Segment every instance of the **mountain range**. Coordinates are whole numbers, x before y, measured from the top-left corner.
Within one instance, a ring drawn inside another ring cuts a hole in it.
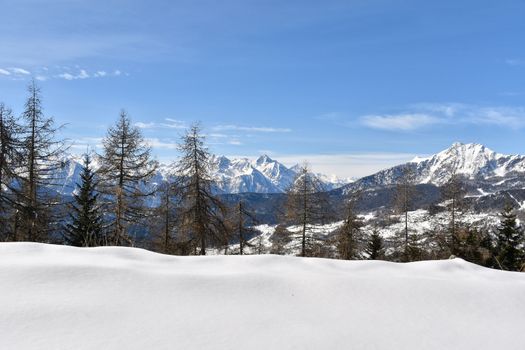
[[[231,159],[224,156],[212,156],[212,176],[216,181],[215,191],[220,194],[243,193],[259,193],[263,194],[278,193],[284,193],[293,182],[301,166],[288,167],[266,155],[262,155],[256,159],[240,158]],[[55,178],[59,179],[57,189],[61,194],[69,194],[74,191],[76,184],[80,182],[80,174],[83,162],[81,156],[71,155],[62,160],[64,165]],[[341,179],[334,175],[316,174],[326,191],[332,190],[350,183],[353,179]],[[157,172],[151,181],[154,186],[163,180],[175,177],[175,166],[171,164],[160,164]],[[98,164],[95,158],[92,165],[94,169],[98,169]]]
[[[455,143],[450,147],[434,155],[423,158],[418,157],[409,162],[395,166],[356,180],[332,178],[318,174],[334,203],[341,205],[350,194],[359,192],[360,196],[355,209],[362,213],[379,212],[390,208],[394,198],[396,185],[408,170],[417,189],[412,209],[428,209],[442,202],[441,187],[455,174],[461,177],[466,189],[466,200],[472,211],[479,213],[495,213],[501,210],[505,203],[512,202],[517,208],[525,209],[525,155],[506,155],[497,153],[482,145],[471,143],[467,144]],[[263,220],[269,223],[276,221],[278,208],[282,206],[284,199],[283,194],[293,181],[300,167],[288,167],[264,154],[255,160],[244,158],[231,159],[221,156],[213,158],[213,175],[217,180],[216,193],[220,195],[228,202],[234,203],[240,198],[246,201]],[[79,180],[82,161],[78,156],[70,156],[64,162],[64,166],[57,178],[64,179],[57,190],[65,195],[69,195],[74,191]],[[165,164],[160,166],[150,185],[155,186],[167,178],[174,176],[174,166]]]

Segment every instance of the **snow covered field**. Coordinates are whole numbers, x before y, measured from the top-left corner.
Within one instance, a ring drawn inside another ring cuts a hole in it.
[[[525,349],[525,274],[489,270],[458,259],[404,264],[368,261],[343,261],[275,256],[170,257],[132,248],[77,248],[28,243],[2,243],[0,249],[0,349],[18,350],[35,349],[362,349],[418,349]]]

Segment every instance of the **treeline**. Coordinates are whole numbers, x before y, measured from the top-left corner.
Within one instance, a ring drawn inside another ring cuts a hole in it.
[[[423,235],[412,234],[408,212],[413,210],[413,200],[417,194],[411,171],[407,168],[395,189],[395,199],[387,212],[391,216],[393,209],[403,221],[403,229],[393,236],[384,238],[379,219],[366,230],[363,221],[354,208],[360,197],[358,190],[348,195],[343,204],[334,202],[323,189],[322,184],[305,163],[286,193],[286,200],[280,211],[280,222],[271,236],[260,234],[254,227],[259,223],[251,205],[241,200],[227,206],[213,191],[216,179],[212,178],[212,156],[205,144],[205,139],[198,124],[193,125],[180,140],[175,176],[154,181],[158,166],[140,130],[134,126],[126,112],[122,111],[114,126],[110,127],[103,140],[101,153],[87,152],[84,156],[83,169],[72,200],[68,202],[52,187],[60,184],[68,142],[59,138],[60,127],[55,126],[53,119],[44,114],[39,86],[32,82],[28,88],[28,96],[22,115],[16,118],[10,109],[0,103],[0,238],[4,241],[22,241],[45,242],[85,247],[104,246],[138,246],[167,254],[188,255],[205,254],[210,251],[226,254],[288,254],[345,259],[380,259],[405,262],[418,260],[447,258],[453,255],[483,265],[506,270],[522,271],[525,256],[523,232],[510,205],[503,210],[501,224],[495,232],[483,232],[462,223],[465,192],[461,177],[452,171],[450,182],[441,190],[448,214],[447,222]],[[327,226],[331,222],[334,228],[327,234]]]

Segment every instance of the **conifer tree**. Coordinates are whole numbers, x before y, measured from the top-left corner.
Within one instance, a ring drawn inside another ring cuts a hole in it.
[[[458,230],[456,249],[453,254],[467,261],[481,265],[487,265],[491,266],[493,265],[491,261],[493,252],[493,249],[491,239],[489,235],[484,233],[478,228],[466,227]]]
[[[226,208],[212,192],[215,182],[211,175],[212,166],[210,153],[205,144],[205,139],[201,132],[200,124],[194,124],[182,138],[179,148],[182,154],[177,164],[177,181],[176,186],[179,192],[181,203],[178,210],[179,222],[178,234],[190,244],[194,249],[195,254],[205,255],[208,247],[226,246],[228,239],[228,230],[225,222]]]
[[[178,202],[176,187],[169,179],[165,179],[160,185],[157,191],[158,196],[160,200],[159,206],[155,210],[153,227],[155,238],[154,242],[155,250],[167,254],[173,254],[178,252],[174,239],[174,234],[176,229],[177,221],[176,213]]]
[[[379,260],[384,257],[384,253],[383,240],[378,229],[374,228],[369,238],[365,251],[367,254],[369,260]]]
[[[270,238],[271,245],[269,250],[270,254],[283,255],[288,254],[289,252],[286,246],[292,241],[292,233],[283,225],[281,224],[276,226],[274,232]]]
[[[22,160],[21,151],[22,144],[20,138],[21,129],[13,115],[12,111],[0,102],[0,240],[10,240],[14,239],[10,223],[10,217],[15,215],[17,209],[16,200],[16,194],[19,192],[17,187],[18,175],[16,170],[20,165]]]
[[[230,219],[230,225],[232,226],[232,230],[235,236],[239,242],[239,254],[244,255],[245,251],[245,247],[253,247],[253,245],[249,243],[249,236],[255,234],[256,230],[252,227],[257,221],[254,214],[250,211],[247,205],[240,199],[234,209],[232,217]]]
[[[304,257],[308,255],[311,243],[316,239],[313,234],[314,225],[323,222],[327,217],[329,204],[322,184],[318,178],[312,173],[307,164],[303,164],[297,174],[292,184],[288,189],[286,193],[285,215],[289,222],[299,226],[301,238],[301,245],[300,256]]]
[[[64,141],[55,139],[60,128],[55,127],[53,119],[45,116],[43,112],[40,89],[33,80],[28,87],[29,96],[25,104],[25,109],[22,115],[23,122],[21,137],[23,143],[22,150],[22,162],[19,173],[22,190],[19,197],[18,202],[21,209],[20,221],[21,239],[31,241],[42,241],[47,239],[51,229],[51,224],[58,221],[55,216],[60,200],[51,195],[44,188],[58,184],[56,176],[65,165],[63,156],[66,149]]]
[[[458,248],[459,241],[458,237],[459,231],[461,225],[460,214],[464,212],[465,206],[464,198],[466,194],[465,184],[460,174],[457,173],[458,164],[456,160],[451,170],[451,175],[446,184],[442,187],[441,192],[442,197],[447,203],[447,209],[449,213],[449,221],[446,237],[452,254],[455,254],[455,252]]]
[[[123,109],[116,124],[108,130],[107,134],[103,141],[103,154],[99,156],[101,165],[99,171],[101,183],[101,190],[105,196],[109,200],[106,204],[112,216],[109,226],[110,232],[109,243],[115,245],[127,244],[132,245],[133,241],[129,234],[128,229],[133,225],[141,224],[144,218],[149,214],[144,202],[148,197],[153,195],[154,191],[147,191],[145,184],[154,174],[157,168],[157,163],[151,158],[151,149],[146,143],[139,129],[133,126],[129,117]]]
[[[412,210],[412,201],[415,194],[414,177],[414,173],[409,164],[404,167],[402,171],[402,175],[397,185],[394,199],[395,203],[394,202],[396,212],[403,215],[404,225],[404,254],[406,255],[409,248],[409,211]]]
[[[66,230],[65,242],[71,245],[81,247],[92,247],[101,245],[105,245],[105,239],[102,233],[102,215],[98,201],[99,194],[96,191],[96,186],[95,175],[91,167],[91,159],[89,154],[85,154],[82,172],[80,176],[82,182],[77,184],[77,193],[73,194],[75,203],[71,205],[70,219],[70,223],[66,225],[65,232]]]
[[[351,198],[346,205],[343,224],[336,232],[336,245],[340,260],[341,259],[350,260],[359,258],[359,242],[361,239],[361,229],[363,226],[362,220],[358,218],[354,211],[355,202],[355,198]]]
[[[497,241],[496,248],[497,256],[497,260],[501,268],[510,271],[519,271],[523,263],[524,255],[521,246],[524,241],[523,231],[517,222],[516,215],[512,206],[507,204],[501,214],[501,222],[496,233]]]

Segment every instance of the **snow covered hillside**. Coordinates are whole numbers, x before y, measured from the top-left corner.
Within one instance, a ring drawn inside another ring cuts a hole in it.
[[[364,211],[376,210],[392,203],[393,188],[398,184],[408,169],[414,184],[418,186],[417,202],[415,208],[426,209],[433,204],[439,203],[440,188],[449,181],[455,172],[460,177],[466,191],[466,196],[469,202],[469,206],[477,212],[496,212],[501,210],[506,202],[515,202],[518,208],[525,206],[525,155],[505,155],[497,153],[480,144],[471,144],[455,143],[451,147],[432,156],[424,158],[416,158],[411,162],[393,167],[363,178],[331,192],[337,196],[344,196],[359,191],[362,195],[361,206]]]
[[[505,155],[497,153],[482,145],[478,144],[471,144],[455,143],[449,148],[431,157],[425,159],[417,158],[411,162],[416,165],[417,183],[432,183],[438,185],[442,185],[447,182],[454,172],[463,175],[471,179],[486,179],[496,177],[504,177],[509,174],[525,173],[525,156],[515,155]]]
[[[473,350],[494,349],[521,350],[525,341],[523,326],[525,322],[525,274],[491,270],[473,265],[459,259],[401,264],[373,261],[342,261],[272,256],[171,257],[131,248],[97,248],[87,249],[26,243],[2,243],[0,250],[0,348],[21,350],[38,349],[357,349],[450,349]]]

